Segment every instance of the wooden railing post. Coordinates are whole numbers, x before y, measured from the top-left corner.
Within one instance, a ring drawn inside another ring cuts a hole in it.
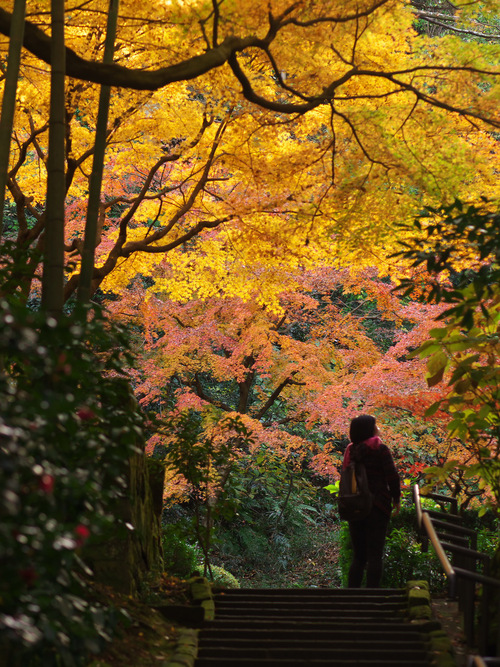
[[[480,651],[484,653],[488,650],[488,633],[492,619],[490,601],[493,590],[500,589],[500,581],[489,576],[489,556],[476,551],[477,537],[475,532],[460,525],[458,520],[456,499],[431,493],[430,498],[449,502],[454,511],[453,520],[447,520],[446,514],[426,510],[422,508],[419,487],[414,485],[413,496],[416,508],[417,522],[423,539],[430,541],[448,580],[450,598],[458,597],[459,608],[463,616],[464,632],[469,646],[474,646],[476,633]],[[468,667],[487,667],[491,665],[500,665],[500,658],[471,656]],[[476,588],[482,585],[482,596],[479,623],[476,617]],[[496,656],[500,656],[500,624],[497,619],[496,636]],[[483,562],[483,575],[477,571],[477,562]],[[452,553],[452,563],[448,557],[446,551]],[[446,533],[438,533],[436,528],[443,529]]]

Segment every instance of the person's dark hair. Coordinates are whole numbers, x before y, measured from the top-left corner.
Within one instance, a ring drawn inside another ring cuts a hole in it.
[[[361,415],[351,420],[349,435],[351,442],[355,444],[361,443],[375,435],[376,425],[376,418],[370,415]]]

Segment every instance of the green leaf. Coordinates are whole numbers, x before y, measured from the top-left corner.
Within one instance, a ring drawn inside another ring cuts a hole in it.
[[[454,336],[444,343],[450,352],[457,352],[467,350],[471,347],[470,339],[465,339],[461,336]]]
[[[432,341],[426,341],[416,350],[410,353],[409,358],[415,358],[413,357],[418,356],[422,359],[442,349],[440,344]]]
[[[434,375],[441,371],[444,373],[449,361],[448,357],[444,351],[440,350],[432,356],[427,363],[427,367],[430,375]]]
[[[463,394],[470,388],[471,384],[470,378],[466,378],[462,380],[458,382],[457,382],[454,388],[454,391],[459,394]]]
[[[430,329],[429,334],[430,336],[435,339],[440,340],[446,337],[448,330],[446,327],[442,327],[438,328]]]
[[[441,401],[438,401],[430,406],[425,412],[425,417],[430,417],[434,415],[439,409],[441,405]]]
[[[492,405],[486,404],[484,404],[480,409],[478,414],[480,418],[485,419],[489,416],[493,409]]]
[[[438,384],[442,381],[445,369],[444,367],[441,367],[435,374],[431,376],[426,378],[427,383],[429,387],[432,387]]]

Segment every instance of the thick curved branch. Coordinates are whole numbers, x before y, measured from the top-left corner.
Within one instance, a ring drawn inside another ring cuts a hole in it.
[[[227,412],[232,412],[233,408],[227,404],[212,397],[207,394],[203,388],[198,373],[196,373],[193,382],[187,383],[190,388],[194,390],[198,397],[207,402]]]
[[[182,245],[193,238],[205,229],[213,229],[233,219],[233,216],[228,216],[224,218],[219,218],[211,221],[205,220],[201,221],[188,231],[180,236],[175,240],[167,244],[160,246],[151,245],[157,240],[159,236],[163,237],[165,234],[163,230],[160,230],[151,235],[146,237],[142,240],[127,243],[123,248],[120,256],[124,257],[128,257],[134,252],[140,251],[155,254],[168,252]],[[184,214],[174,217],[176,221]]]
[[[366,10],[359,10],[353,13],[347,14],[343,16],[338,15],[336,16],[328,16],[320,17],[306,21],[301,21],[292,17],[286,21],[283,21],[282,25],[291,24],[300,27],[311,27],[323,23],[345,23],[358,20],[361,18],[365,18],[371,15],[378,9],[387,3],[390,0],[378,0]]]
[[[301,104],[293,103],[284,103],[268,100],[254,91],[249,80],[244,73],[236,57],[234,52],[228,60],[230,66],[235,76],[238,80],[242,88],[242,94],[247,100],[269,110],[281,113],[293,113],[302,114],[320,104],[322,100],[318,100],[315,102],[311,100]]]
[[[210,49],[204,53],[187,59],[180,63],[155,70],[132,69],[116,64],[104,64],[100,62],[89,61],[79,56],[70,48],[66,47],[66,72],[68,76],[101,84],[138,90],[156,90],[174,82],[194,79],[215,68],[222,66],[233,53],[261,43],[260,39],[252,35],[244,38],[233,36],[226,37],[221,44]],[[33,23],[25,21],[24,47],[34,55],[46,63],[50,63],[50,37]],[[11,14],[0,8],[0,33],[8,37],[10,33]]]
[[[298,371],[293,371],[288,378],[287,378],[281,383],[275,389],[264,404],[253,417],[258,420],[262,419],[267,412],[277,400],[282,392],[286,386],[293,385],[297,385],[302,386],[306,383],[293,380],[293,376],[297,374]]]

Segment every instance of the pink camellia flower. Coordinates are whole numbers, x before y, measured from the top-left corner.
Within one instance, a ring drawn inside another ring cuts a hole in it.
[[[86,421],[93,419],[96,416],[94,412],[90,408],[83,406],[85,407],[81,407],[77,412],[77,415],[81,420]]]
[[[43,474],[39,481],[39,488],[44,492],[49,494],[53,492],[55,482],[55,478],[51,475],[47,474]]]
[[[82,524],[78,524],[75,529],[76,539],[76,543],[78,547],[82,547],[90,535],[90,531],[88,527]]]

